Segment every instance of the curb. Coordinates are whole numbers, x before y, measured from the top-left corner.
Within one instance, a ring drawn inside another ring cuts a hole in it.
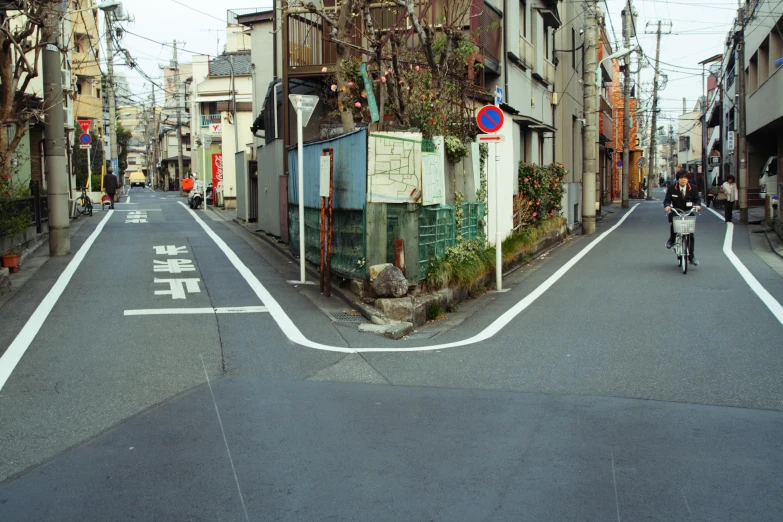
[[[364,303],[359,300],[353,293],[348,293],[338,286],[333,285],[331,290],[333,294],[361,313],[367,320],[372,322],[373,316],[384,317],[380,313],[373,308],[371,309]],[[261,234],[246,227],[243,221],[238,218],[234,218],[230,220],[220,216],[227,223],[232,222],[239,226],[260,240],[275,248],[275,250],[290,259],[294,260],[298,263],[299,259],[290,252],[287,247],[265,234]],[[306,262],[305,264],[306,272],[309,276],[318,281],[320,280],[320,272]]]
[[[769,231],[765,228],[762,225],[762,230],[766,239],[769,244],[772,251],[782,259],[783,259],[783,253],[780,252],[773,243],[772,240],[769,235]]]

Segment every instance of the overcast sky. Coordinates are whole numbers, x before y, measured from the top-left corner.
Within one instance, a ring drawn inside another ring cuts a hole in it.
[[[661,92],[659,105],[665,116],[675,116],[682,112],[682,97],[687,99],[688,110],[692,109],[702,91],[701,67],[697,63],[723,51],[726,37],[737,10],[737,0],[690,1],[686,0],[634,0],[634,9],[638,12],[637,34],[645,53],[652,63],[655,57],[655,43],[654,26],[659,19],[671,23],[671,33],[662,37],[661,61],[676,66],[662,65],[662,69],[668,76],[668,86]],[[215,55],[225,42],[226,9],[271,6],[271,1],[257,0],[230,0],[226,3],[204,0],[134,0],[125,2],[125,7],[135,18],[135,23],[123,23],[129,31],[153,40],[170,44],[176,38],[186,50]],[[171,60],[172,48],[143,39],[127,33],[121,43],[129,50],[143,71],[152,78],[159,80],[162,75],[158,65]],[[621,12],[625,2],[621,0],[602,0],[598,3],[604,11],[609,13],[618,40],[622,38]],[[139,74],[124,67],[116,67],[116,72],[125,72],[135,93],[149,92],[150,86]],[[642,69],[643,96],[651,91],[653,75],[652,66]],[[189,61],[191,55],[187,52],[180,55],[181,61]],[[583,6],[583,0],[564,0]],[[613,28],[607,23],[610,35]]]

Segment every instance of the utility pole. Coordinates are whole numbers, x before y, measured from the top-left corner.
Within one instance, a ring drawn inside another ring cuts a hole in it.
[[[648,187],[647,196],[647,200],[653,200],[652,188],[655,176],[656,154],[657,109],[659,81],[659,64],[661,36],[661,28],[662,22],[659,20],[657,24],[657,40],[656,49],[655,68],[653,88],[653,96],[651,120],[650,155],[648,170],[648,179],[647,183]]]
[[[52,3],[45,16],[44,34],[46,43],[43,47],[42,58],[45,111],[45,163],[49,201],[49,248],[51,256],[64,256],[70,254],[70,233],[68,179],[64,125],[63,93],[61,77],[60,24],[63,14],[58,3]]]
[[[119,184],[124,184],[120,177],[119,164],[118,141],[117,137],[116,104],[114,84],[113,53],[113,31],[112,16],[111,12],[106,11],[106,38],[108,79],[106,89],[106,93],[108,98],[109,112],[109,127],[110,153],[108,159],[112,160],[116,160],[117,170],[113,173],[117,176]]]
[[[585,38],[584,45],[585,55],[583,69],[583,97],[585,120],[585,129],[583,137],[582,210],[582,230],[585,235],[594,234],[596,229],[596,195],[595,191],[597,171],[597,107],[596,78],[598,63],[598,8],[596,0],[588,0],[585,11]]]
[[[630,152],[630,88],[631,78],[630,71],[631,55],[629,54],[624,59],[624,94],[623,117],[623,154],[622,177],[622,208],[629,208],[629,197],[630,181],[629,174]],[[630,0],[626,1],[626,7],[623,11],[623,30],[624,48],[630,48],[631,28],[631,9]]]
[[[746,88],[744,71],[745,67],[745,57],[744,46],[746,22],[745,17],[745,10],[742,0],[739,0],[738,19],[740,30],[736,35],[738,56],[736,61],[737,95],[739,108],[737,150],[737,165],[739,192],[740,220],[743,224],[748,222],[748,189],[746,131]]]
[[[670,150],[669,159],[670,175],[669,177],[670,181],[674,182],[674,174],[675,170],[674,155],[673,156],[674,148],[674,143],[675,141],[673,131],[673,126],[670,120],[669,127],[669,140]]]
[[[178,187],[181,187],[181,181],[184,177],[183,156],[182,129],[180,98],[180,91],[181,85],[178,59],[177,44],[176,39],[173,44],[173,48],[174,58],[173,63],[175,75],[175,101],[176,107],[177,129],[178,155]],[[181,99],[184,105],[184,95]]]

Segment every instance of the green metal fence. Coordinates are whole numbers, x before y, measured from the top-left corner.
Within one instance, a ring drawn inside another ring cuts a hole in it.
[[[456,222],[454,212],[455,206],[432,206],[430,207],[420,207],[419,218],[419,248],[418,279],[425,281],[431,260],[445,256],[447,249],[456,245]],[[483,203],[467,202],[462,204],[464,215],[461,228],[462,235],[464,240],[472,240],[483,236],[484,232],[480,222],[483,215]]]
[[[364,265],[366,240],[364,214],[362,210],[333,209],[333,232],[332,271],[342,277],[360,280],[364,279],[366,267]],[[320,265],[320,209],[305,207],[305,240],[306,260],[316,265]],[[299,216],[297,207],[290,204],[288,213],[290,241],[289,247],[293,253],[298,254],[299,244]]]

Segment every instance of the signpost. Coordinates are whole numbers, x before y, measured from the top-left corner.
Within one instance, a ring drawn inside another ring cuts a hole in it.
[[[204,210],[208,209],[207,208],[207,185],[206,181],[208,177],[207,171],[206,158],[206,150],[211,146],[212,140],[212,136],[208,134],[204,134],[201,136],[202,146],[202,162],[204,169],[204,194],[203,200]],[[213,207],[215,204],[215,198],[216,188],[213,183]]]
[[[727,151],[734,151],[735,147],[735,135],[734,131],[727,131]]]
[[[502,110],[493,105],[488,105],[480,109],[476,117],[477,124],[480,130],[487,134],[477,136],[476,141],[479,143],[491,143],[495,144],[494,151],[495,160],[494,162],[495,166],[494,170],[495,198],[494,202],[495,208],[495,221],[496,243],[495,247],[496,253],[496,288],[498,292],[502,292],[502,234],[500,230],[500,190],[497,148],[497,143],[504,143],[504,136],[493,134],[502,128],[504,121],[504,115]],[[500,94],[502,98],[502,90]]]
[[[641,156],[637,163],[637,167],[639,168],[643,168],[646,164],[646,158],[642,157]]]
[[[90,152],[91,148],[91,137],[88,132],[91,125],[91,120],[78,120],[78,123],[83,132],[79,137],[80,147],[82,149],[86,149],[87,153],[87,189],[89,193],[92,189],[91,180],[92,175],[91,168],[91,156]]]
[[[299,284],[306,284],[305,263],[305,232],[304,199],[304,182],[303,133],[303,128],[307,125],[320,97],[313,95],[300,95],[290,94],[289,98],[297,113],[297,138],[298,160],[298,188],[299,210],[300,278]]]

